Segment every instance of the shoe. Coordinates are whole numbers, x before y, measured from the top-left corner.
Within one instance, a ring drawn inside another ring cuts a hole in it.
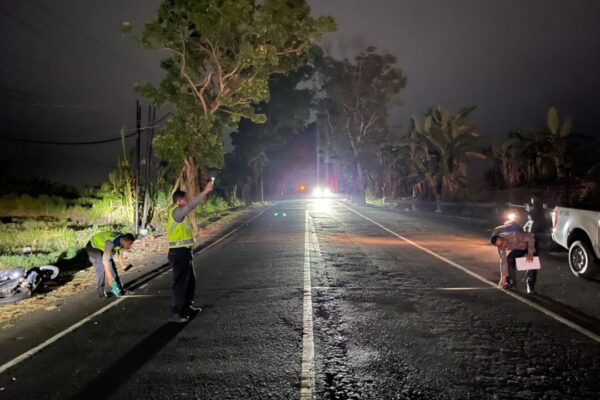
[[[102,299],[106,299],[111,297],[111,293],[108,293],[104,291],[98,293],[98,297]]]
[[[527,280],[527,285],[526,283],[527,289],[527,294],[534,295],[538,294],[537,293],[535,290],[535,284],[528,281]]]
[[[189,317],[180,315],[178,314],[171,314],[168,321],[170,322],[177,323],[185,323],[189,322]]]
[[[512,289],[515,285],[515,283],[513,279],[507,278],[506,282],[503,288],[506,289]]]

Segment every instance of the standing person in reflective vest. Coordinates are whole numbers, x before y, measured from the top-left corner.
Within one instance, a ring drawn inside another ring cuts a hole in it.
[[[126,270],[124,263],[124,251],[131,248],[136,238],[130,233],[123,234],[118,232],[109,232],[103,231],[95,234],[86,245],[86,250],[95,270],[97,278],[97,292],[101,298],[109,297],[111,293],[117,297],[123,294],[123,288],[118,275],[113,258],[117,254],[117,260],[120,268],[124,271]]]
[[[180,323],[188,322],[190,313],[201,311],[201,308],[192,307],[195,289],[195,275],[192,262],[192,249],[194,245],[194,232],[188,215],[199,205],[205,201],[207,196],[213,189],[213,183],[209,182],[203,191],[198,195],[188,200],[186,193],[179,190],[175,191],[172,196],[173,204],[168,211],[167,234],[169,242],[168,259],[173,271],[172,302],[169,321]]]

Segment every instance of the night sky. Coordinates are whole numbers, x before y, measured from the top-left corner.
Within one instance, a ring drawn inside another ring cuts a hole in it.
[[[395,122],[407,127],[410,114],[423,112],[428,106],[439,104],[454,109],[467,105],[478,105],[472,118],[484,135],[498,137],[514,129],[533,129],[543,126],[548,106],[557,105],[560,116],[571,115],[577,132],[600,136],[600,2],[587,0],[571,1],[556,0],[502,1],[465,0],[455,1],[311,0],[314,15],[329,14],[336,18],[340,30],[329,42],[358,43],[376,46],[397,56],[399,65],[408,76],[408,85],[403,94],[404,104],[394,115]],[[0,104],[1,136],[56,141],[100,140],[118,137],[121,126],[135,127],[134,82],[159,81],[161,74],[157,64],[161,54],[142,51],[131,40],[120,33],[121,22],[127,20],[138,26],[153,15],[159,0],[114,0],[108,1],[44,0],[0,1]],[[114,165],[119,147],[119,143],[78,147],[16,144],[0,141],[0,166],[5,176],[36,176],[75,185],[99,184]]]

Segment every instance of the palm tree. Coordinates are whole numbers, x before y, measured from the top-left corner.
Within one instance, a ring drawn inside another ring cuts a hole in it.
[[[479,135],[472,124],[466,118],[476,107],[462,108],[458,113],[454,114],[439,105],[434,109],[428,110],[422,124],[413,116],[411,129],[407,140],[411,145],[411,156],[414,167],[413,171],[421,177],[421,186],[425,181],[437,200],[455,197],[465,188],[467,178],[466,161],[467,157],[485,158],[484,154],[476,150],[477,148]]]

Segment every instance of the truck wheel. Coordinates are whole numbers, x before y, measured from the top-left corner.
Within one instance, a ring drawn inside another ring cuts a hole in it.
[[[588,243],[583,240],[578,240],[571,244],[569,251],[569,265],[573,274],[578,277],[591,278],[597,271],[597,265],[595,265],[595,256]]]

